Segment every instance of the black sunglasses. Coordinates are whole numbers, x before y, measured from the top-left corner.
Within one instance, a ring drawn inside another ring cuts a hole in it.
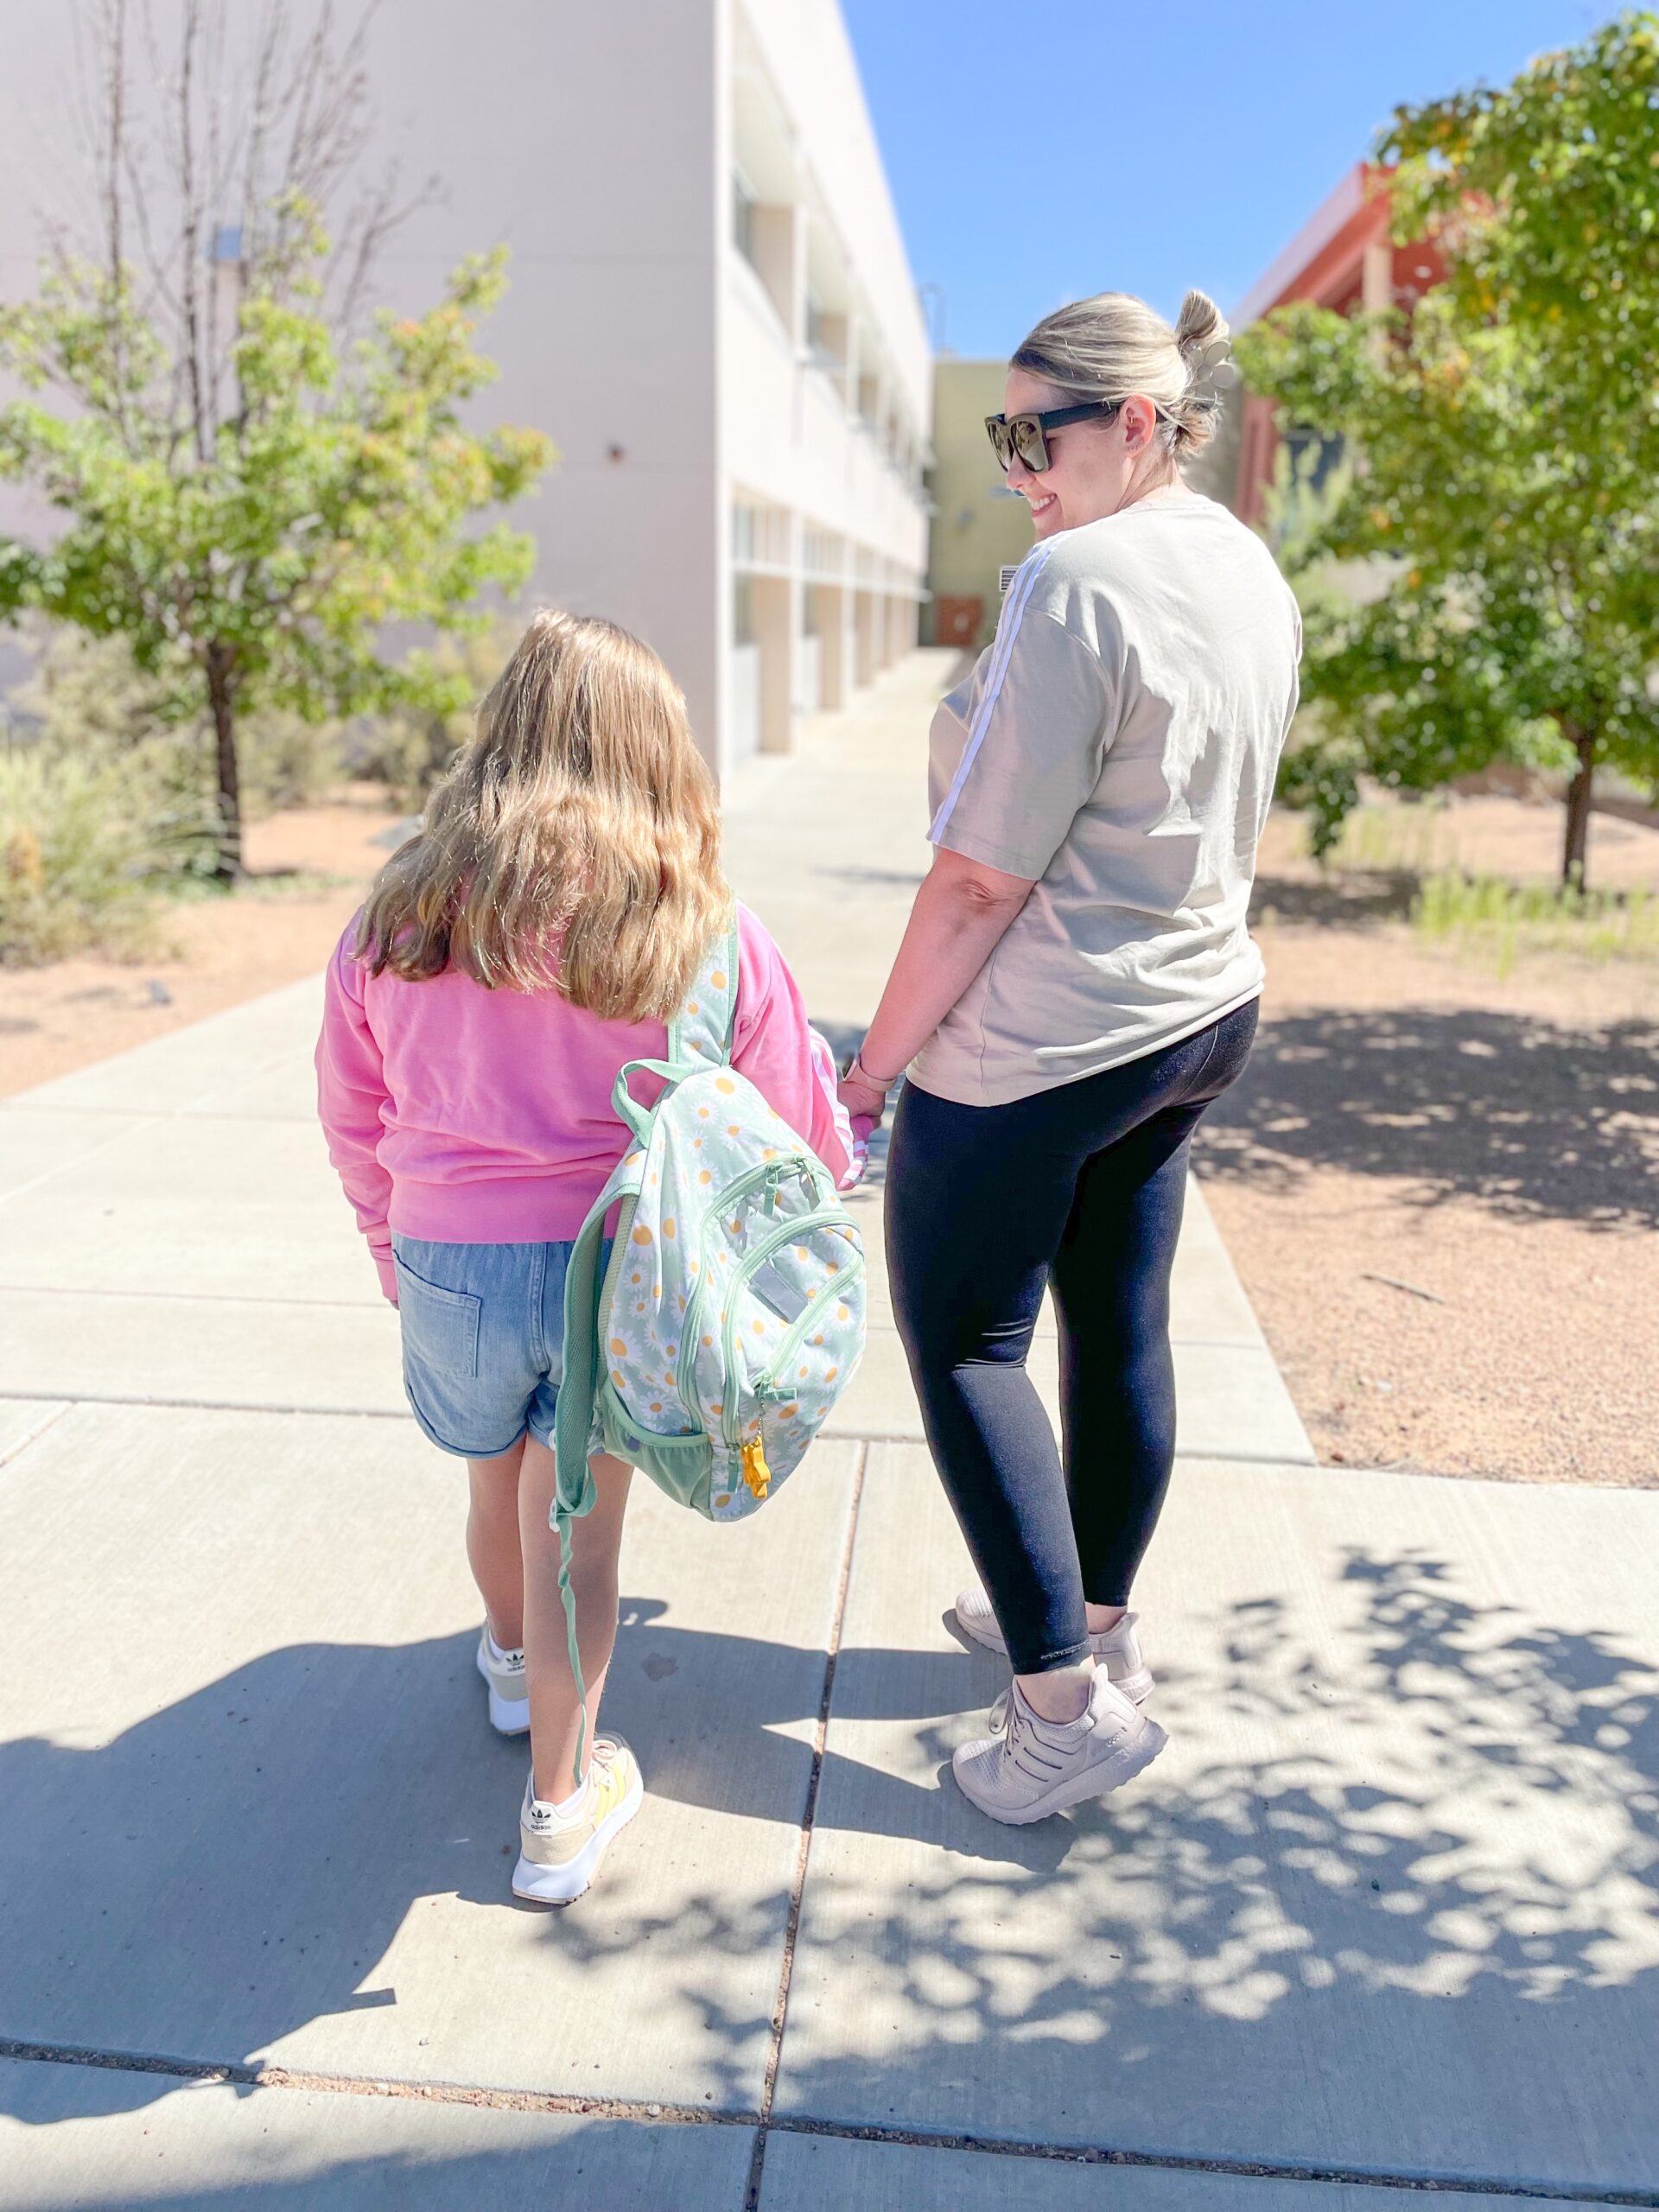
[[[1041,473],[1052,466],[1046,433],[1084,420],[1110,421],[1120,410],[1121,403],[1096,402],[1041,412],[991,416],[985,418],[985,427],[1000,466],[1006,473],[1014,454],[1032,473]]]

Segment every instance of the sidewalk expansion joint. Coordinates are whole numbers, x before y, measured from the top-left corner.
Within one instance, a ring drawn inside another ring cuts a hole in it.
[[[232,1398],[197,1398],[155,1394],[98,1392],[76,1387],[28,1388],[0,1386],[0,1402],[61,1399],[74,1404],[264,1414],[322,1419],[344,1418],[408,1422],[411,1418],[406,1408],[372,1408],[340,1403],[301,1404]]]
[[[165,1302],[195,1306],[234,1304],[294,1308],[304,1311],[345,1311],[378,1313],[388,1304],[384,1299],[367,1297],[353,1300],[269,1295],[218,1290],[191,1292],[156,1289],[113,1288],[104,1286],[86,1287],[0,1281],[0,1294],[20,1296],[132,1302]]]
[[[0,1452],[0,1468],[5,1465],[35,1443],[71,1410],[71,1402],[58,1393],[39,1394],[20,1394],[20,1402],[27,1402],[33,1399],[49,1407],[41,1418]]]
[[[772,2113],[815,1817],[825,1755],[833,1694],[869,1450],[867,1443],[860,1446],[853,1482],[847,1527],[827,1644],[819,1710],[813,1733],[811,1761],[787,1913],[776,2000],[772,2018],[760,2106],[744,2202],[744,2212],[759,2212],[767,2138]]]
[[[756,2129],[758,2147],[768,2133],[961,2152],[1019,2161],[1289,2181],[1424,2194],[1447,2193],[1536,2203],[1639,2208],[1645,2212],[1659,2208],[1659,2188],[1531,2183],[1497,2177],[1421,2172],[1412,2174],[1307,2160],[1257,2160],[984,2137],[962,2132],[762,2115],[756,2111],[491,2088],[458,2083],[343,2075],[251,2063],[220,2063],[0,2038],[0,2060],[52,2063],[242,2088],[382,2098],[480,2108],[619,2120],[643,2125]],[[760,2178],[758,2159],[750,2174],[752,2188]]]

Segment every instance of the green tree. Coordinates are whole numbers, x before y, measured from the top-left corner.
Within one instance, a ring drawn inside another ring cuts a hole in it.
[[[487,621],[480,594],[522,582],[534,554],[528,537],[477,518],[522,495],[553,457],[549,440],[531,429],[468,430],[462,410],[495,372],[474,345],[477,323],[505,289],[503,253],[466,260],[437,306],[415,318],[380,312],[354,336],[355,309],[375,250],[398,220],[389,185],[357,207],[344,260],[325,232],[320,200],[349,168],[365,100],[359,39],[332,51],[328,15],[283,77],[280,11],[270,11],[254,58],[251,114],[240,136],[229,271],[204,255],[232,175],[224,158],[221,105],[202,83],[217,54],[198,5],[185,5],[176,73],[162,90],[175,217],[161,248],[130,143],[137,129],[125,71],[125,0],[107,0],[99,181],[105,229],[96,255],[54,241],[32,300],[0,308],[0,363],[27,395],[0,409],[0,474],[31,484],[65,519],[61,532],[38,544],[0,537],[0,619],[30,607],[94,633],[124,635],[140,669],[163,680],[181,718],[200,714],[213,736],[225,878],[242,866],[238,717],[265,707],[319,718],[406,702],[452,707],[457,677],[421,652],[394,660],[383,643],[391,624],[461,632]],[[123,243],[135,234],[148,241],[144,266],[130,264]]]
[[[1650,783],[1659,779],[1659,16],[1646,11],[1611,23],[1579,48],[1540,58],[1507,87],[1476,90],[1397,113],[1378,150],[1390,164],[1394,232],[1402,241],[1432,234],[1446,251],[1448,271],[1410,315],[1352,320],[1301,304],[1276,312],[1240,340],[1245,374],[1294,426],[1343,442],[1349,461],[1325,501],[1306,501],[1285,550],[1292,572],[1309,581],[1305,694],[1318,705],[1310,735],[1287,761],[1287,789],[1314,806],[1316,843],[1329,845],[1363,770],[1392,786],[1429,787],[1501,759],[1561,766],[1570,773],[1562,876],[1582,881],[1594,776],[1603,764]],[[1355,594],[1319,588],[1335,562],[1366,563],[1367,588]]]

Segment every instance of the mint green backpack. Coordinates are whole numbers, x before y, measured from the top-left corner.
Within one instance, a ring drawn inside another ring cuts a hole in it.
[[[556,1417],[556,1490],[553,1514],[565,1564],[561,1578],[573,1669],[582,1685],[568,1566],[570,1525],[595,1503],[588,1457],[602,1450],[644,1471],[668,1496],[718,1522],[751,1514],[798,1465],[857,1368],[866,1340],[862,1242],[827,1169],[730,1062],[739,973],[734,918],[669,1029],[668,1059],[630,1061],[617,1077],[613,1104],[636,1138],[591,1209],[574,1247],[566,1277],[563,1371]],[[629,1078],[643,1070],[668,1085],[650,1110],[631,1096]],[[606,1215],[620,1205],[609,1262],[600,1281]]]

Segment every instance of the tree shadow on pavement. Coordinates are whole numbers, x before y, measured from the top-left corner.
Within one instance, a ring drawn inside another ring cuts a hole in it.
[[[881,1774],[848,1751],[861,1721],[893,1713],[887,1651],[842,1650],[780,2070],[779,2111],[839,2120],[1149,2152],[1361,2167],[1379,2172],[1651,2190],[1659,2180],[1659,2125],[1645,2057],[1659,2037],[1659,1669],[1609,1631],[1539,1627],[1503,1607],[1469,1603],[1443,1560],[1356,1548],[1343,1557],[1330,1620],[1268,1597],[1220,1608],[1211,1623],[1221,1664],[1187,1673],[1161,1666],[1157,1708],[1177,1746],[1130,1791],[1027,1830],[995,1829],[931,1769],[964,1732],[962,1722],[920,1716],[900,1773]],[[741,1940],[712,1897],[690,1940]],[[652,1957],[677,1942],[674,1929],[652,1927]]]
[[[1204,1176],[1289,1193],[1306,1169],[1323,1166],[1415,1181],[1422,1206],[1467,1196],[1510,1217],[1564,1219],[1608,1230],[1659,1225],[1659,1025],[1635,1020],[1576,1030],[1517,1014],[1408,1009],[1305,1012],[1266,1021],[1244,1076],[1209,1109],[1197,1143]]]

